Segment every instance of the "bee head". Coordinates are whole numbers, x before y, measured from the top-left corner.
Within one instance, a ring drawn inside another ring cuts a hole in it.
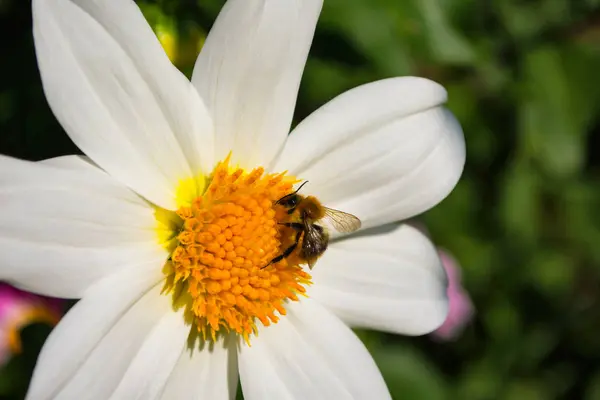
[[[286,208],[295,208],[298,204],[300,202],[300,198],[301,197],[296,194],[293,194],[286,196],[276,202]]]
[[[278,200],[275,204],[278,204],[290,209],[294,209],[300,202],[301,201],[301,197],[297,194],[300,190],[308,181],[306,181],[292,193],[285,196]]]

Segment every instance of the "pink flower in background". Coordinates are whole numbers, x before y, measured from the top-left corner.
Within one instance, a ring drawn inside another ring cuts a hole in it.
[[[435,331],[431,334],[436,338],[443,341],[455,340],[462,332],[464,327],[471,319],[474,313],[474,307],[468,294],[461,284],[461,274],[460,265],[451,255],[441,250],[439,252],[440,258],[448,276],[449,283],[447,291],[449,302],[449,311],[445,322]]]
[[[63,312],[62,307],[63,302],[61,300],[43,297],[19,290],[5,283],[0,283],[0,366],[6,363],[12,355],[21,352],[20,330],[27,325],[34,323],[46,323],[54,326],[59,320]]]

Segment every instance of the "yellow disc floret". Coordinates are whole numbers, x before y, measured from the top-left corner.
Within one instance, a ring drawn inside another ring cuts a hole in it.
[[[215,168],[205,192],[177,210],[176,222],[170,245],[172,253],[164,268],[167,278],[164,292],[172,294],[175,307],[184,307],[186,316],[204,338],[214,338],[221,331],[238,333],[246,340],[255,332],[257,319],[267,326],[279,320],[275,312],[285,316],[285,301],[298,299],[297,295],[305,293],[305,285],[310,284],[311,277],[298,266],[284,259],[277,263],[269,264],[290,242],[289,229],[279,223],[286,213],[275,209],[275,202],[292,191],[292,185],[297,181],[283,174],[264,174],[263,168],[257,168],[249,172],[239,169],[229,169],[229,157]]]

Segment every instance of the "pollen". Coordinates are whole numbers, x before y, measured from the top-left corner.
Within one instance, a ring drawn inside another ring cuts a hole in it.
[[[251,335],[257,333],[257,320],[266,326],[278,321],[280,316],[286,314],[285,306],[287,301],[295,301],[306,293],[306,286],[311,284],[311,276],[289,257],[275,263],[270,263],[293,241],[293,234],[281,222],[285,217],[285,210],[276,209],[276,201],[291,192],[295,179],[284,174],[265,174],[263,167],[247,172],[241,169],[229,168],[229,157],[217,165],[209,179],[204,193],[182,206],[168,220],[174,221],[169,247],[172,252],[164,267],[166,279],[163,293],[172,295],[175,308],[184,308],[186,318],[204,339],[215,340],[220,332],[236,332],[248,342]]]

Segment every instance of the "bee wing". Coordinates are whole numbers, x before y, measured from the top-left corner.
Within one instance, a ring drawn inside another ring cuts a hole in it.
[[[314,254],[320,254],[327,246],[329,236],[327,232],[323,227],[305,222],[304,238],[303,247],[307,256],[311,256]]]
[[[325,207],[325,212],[324,219],[337,231],[341,233],[349,233],[353,232],[357,230],[361,227],[361,223],[360,219],[353,215],[345,212]]]
[[[312,269],[316,263],[318,258],[321,256],[328,247],[329,235],[326,229],[319,225],[311,224],[305,221],[304,239],[302,245],[303,254],[310,269]]]

